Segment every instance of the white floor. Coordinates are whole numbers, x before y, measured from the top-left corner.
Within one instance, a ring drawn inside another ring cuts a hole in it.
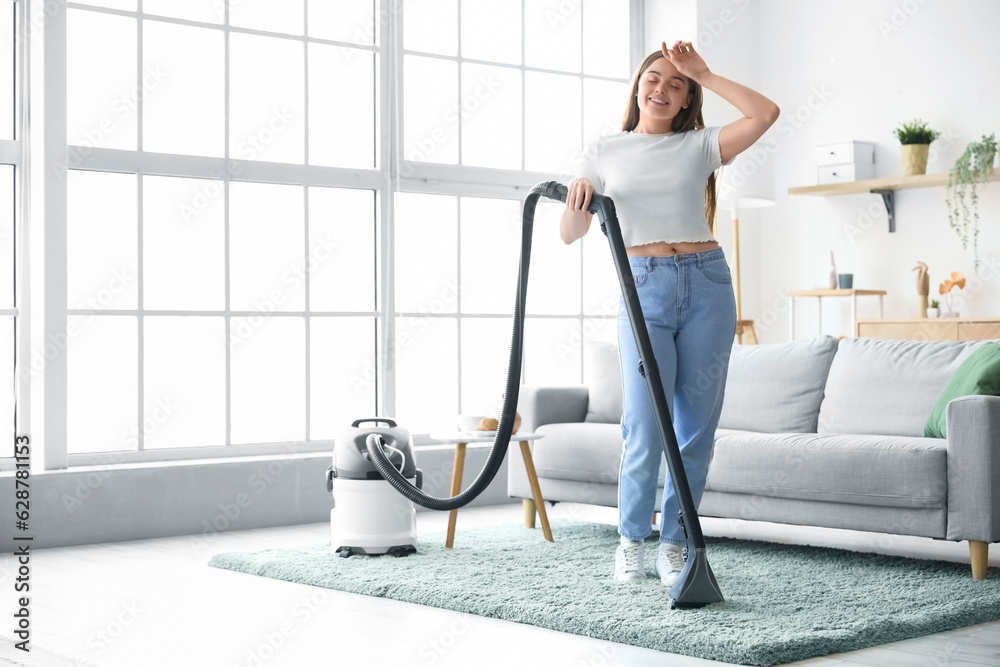
[[[35,551],[31,563],[32,646],[39,649],[31,658],[6,646],[0,650],[0,664],[49,665],[258,667],[330,665],[393,666],[540,665],[562,667],[723,665],[717,662],[668,654],[467,614],[239,574],[205,566],[210,556],[218,552],[313,544],[328,540],[328,523],[313,524],[217,534],[209,541],[197,535]],[[803,661],[795,665],[953,666],[1000,665],[1000,621],[864,650]],[[854,532],[702,518],[705,534],[745,537],[968,562],[967,544]],[[457,540],[464,526],[523,521],[520,503],[460,510]],[[616,523],[616,509],[561,503],[547,509],[551,516]],[[422,511],[418,513],[419,531],[444,530],[448,514]],[[0,567],[1,585],[12,592],[16,565],[8,554]],[[5,619],[0,634],[10,635],[13,594],[5,594],[0,609]],[[43,660],[46,650],[65,656],[72,662]],[[989,565],[1000,566],[1000,548],[993,548]]]

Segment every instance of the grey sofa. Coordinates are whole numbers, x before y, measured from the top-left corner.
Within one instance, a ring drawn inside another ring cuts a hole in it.
[[[699,515],[930,537],[944,540],[969,541],[973,577],[985,578],[989,543],[1000,541],[1000,396],[967,396],[949,402],[946,412],[947,438],[924,438],[924,422],[955,369],[983,342],[917,341],[821,336],[779,344],[733,347],[726,384],[726,393],[705,491],[699,509]],[[530,444],[542,494],[545,499],[617,507],[617,484],[622,445],[620,376],[593,371],[602,363],[618,368],[617,354],[612,347],[588,355],[590,386],[522,386],[518,403],[523,429],[546,435]],[[508,466],[508,496],[525,500],[526,517],[533,516],[532,494],[522,465]],[[667,462],[662,457],[655,508],[659,508]]]

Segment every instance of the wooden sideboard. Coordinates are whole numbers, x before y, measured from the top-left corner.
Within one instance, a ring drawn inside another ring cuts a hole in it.
[[[1000,339],[1000,318],[958,318],[891,319],[855,319],[854,336],[910,340],[944,340],[967,341],[993,339]]]

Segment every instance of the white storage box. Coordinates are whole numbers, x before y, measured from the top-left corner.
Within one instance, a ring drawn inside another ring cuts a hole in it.
[[[852,141],[819,145],[815,147],[815,156],[817,167],[817,181],[819,185],[871,179],[875,178],[875,161],[874,144],[870,142]]]

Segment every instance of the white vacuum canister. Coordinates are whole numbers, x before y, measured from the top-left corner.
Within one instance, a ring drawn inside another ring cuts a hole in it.
[[[345,557],[354,554],[384,554],[403,555],[416,552],[416,511],[412,502],[401,494],[385,480],[362,480],[342,478],[333,478],[333,489],[335,506],[331,511],[331,549]],[[416,477],[409,482],[416,485]]]
[[[408,430],[389,417],[370,417],[355,420],[334,443],[332,464],[326,472],[326,488],[333,493],[333,507],[330,511],[330,543],[333,551],[346,558],[352,554],[391,554],[395,556],[405,556],[417,551],[417,512],[410,499],[385,480],[371,461],[367,444],[368,436],[377,435],[379,443],[403,478],[418,489],[423,485],[423,475],[417,467],[413,451],[413,440]]]

